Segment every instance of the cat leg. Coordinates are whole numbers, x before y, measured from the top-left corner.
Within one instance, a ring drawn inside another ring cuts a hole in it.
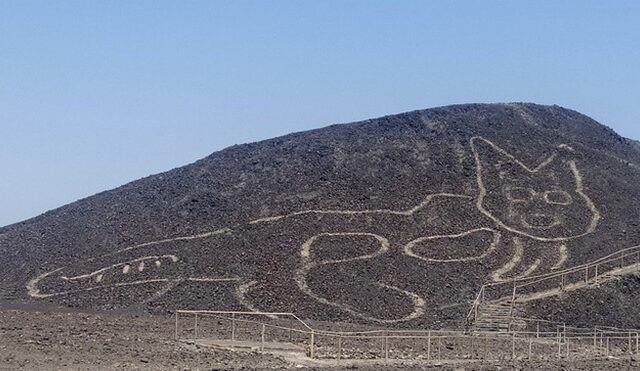
[[[569,257],[569,252],[566,243],[530,241],[527,243],[532,246],[529,250],[534,254],[538,263],[535,270],[535,275],[546,274],[555,271],[563,269],[564,266]],[[531,276],[528,274],[524,276]]]
[[[525,242],[520,237],[515,237],[511,239],[511,243],[513,246],[513,253],[510,260],[490,274],[494,282],[500,282],[524,278],[530,276],[538,271],[543,262],[539,256],[531,251]]]
[[[309,297],[323,304],[336,308],[353,316],[374,322],[391,323],[416,319],[424,314],[425,300],[413,292],[385,283],[383,277],[377,276],[385,265],[380,259],[389,249],[389,242],[384,237],[370,233],[346,233],[327,233],[316,235],[305,242],[301,249],[301,265],[295,274],[294,279],[300,290]]]
[[[515,279],[522,279],[536,275],[548,273],[554,270],[562,269],[569,256],[568,250],[565,244],[541,242],[518,237],[514,237],[511,241],[514,248],[513,254],[510,260],[503,266],[495,270],[492,274],[492,278],[494,282],[500,282]]]
[[[558,257],[554,265],[549,269],[554,270],[558,270],[563,268],[569,256],[568,247],[564,244],[562,244],[558,246]]]

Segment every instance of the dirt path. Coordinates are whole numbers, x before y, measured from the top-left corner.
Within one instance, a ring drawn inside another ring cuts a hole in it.
[[[530,363],[525,360],[496,362],[460,361],[453,363],[412,363],[408,361],[399,361],[386,364],[367,362],[353,362],[342,365],[333,361],[309,363],[254,351],[239,352],[182,343],[173,340],[173,320],[171,316],[125,313],[101,312],[90,313],[47,308],[29,309],[0,309],[0,370],[208,370],[253,369],[339,370],[356,369],[362,370],[427,369],[493,370],[498,368],[532,370],[594,370],[627,370],[638,369],[638,364],[633,359],[612,359],[601,361],[577,361],[569,362],[558,360]]]

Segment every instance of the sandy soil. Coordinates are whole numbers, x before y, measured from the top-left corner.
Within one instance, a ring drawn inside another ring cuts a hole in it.
[[[172,339],[172,325],[171,318],[167,316],[137,314],[91,313],[0,309],[0,370],[200,370],[242,368],[281,368],[291,366],[285,361],[270,355],[237,353],[229,351],[207,349],[177,342]]]
[[[349,365],[345,364],[295,362],[275,355],[214,349],[173,341],[173,318],[169,316],[134,313],[102,312],[81,312],[62,309],[13,307],[0,308],[0,370],[205,370],[246,369],[305,369],[309,370],[330,369],[342,370],[351,369],[371,370],[390,369],[443,369],[466,370],[520,369],[543,370],[631,370],[640,367],[636,360],[630,358],[572,362],[551,360],[545,363],[520,361],[500,363],[470,361],[453,363],[423,364],[398,363],[378,364],[362,362]]]

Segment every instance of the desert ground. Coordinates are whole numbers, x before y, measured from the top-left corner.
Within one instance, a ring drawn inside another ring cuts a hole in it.
[[[558,370],[631,370],[640,367],[639,361],[629,357],[607,359],[595,361],[575,361],[553,360],[542,362],[529,362],[525,360],[494,362],[468,360],[449,363],[440,361],[428,363],[410,363],[406,361],[343,363],[336,361],[317,363],[303,357],[297,360],[257,351],[236,351],[210,348],[175,340],[173,336],[174,320],[171,314],[156,314],[110,311],[94,312],[70,310],[66,308],[17,304],[4,304],[0,309],[0,370],[215,370],[238,369],[333,369],[338,370],[355,369],[368,370],[391,369],[435,369],[468,370],[517,369]]]

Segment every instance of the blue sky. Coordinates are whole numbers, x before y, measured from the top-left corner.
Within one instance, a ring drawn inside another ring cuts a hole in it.
[[[280,1],[3,1],[0,13],[0,170],[0,226],[12,223],[121,184],[191,162],[230,145],[264,139],[291,132],[411,110],[455,103],[527,101],[561,105],[586,113],[625,136],[640,139],[640,2],[636,1]]]

